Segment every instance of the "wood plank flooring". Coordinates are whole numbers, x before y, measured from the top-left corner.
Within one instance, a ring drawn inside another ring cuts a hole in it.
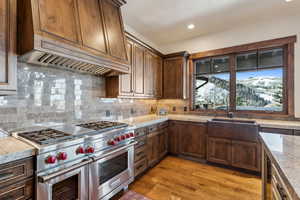
[[[261,181],[258,177],[230,170],[207,165],[170,156],[161,161],[157,166],[150,170],[143,176],[135,181],[130,187],[129,189],[134,191],[154,200],[259,200],[261,193]]]

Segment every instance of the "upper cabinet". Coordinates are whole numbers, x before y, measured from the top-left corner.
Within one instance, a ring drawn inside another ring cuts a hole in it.
[[[49,66],[62,67],[77,71],[89,73],[97,75],[105,75],[113,70],[122,73],[130,73],[130,66],[126,50],[126,43],[120,7],[125,3],[123,0],[61,0],[18,0],[18,34],[18,51],[21,55],[21,60],[31,63]]]
[[[187,52],[181,52],[179,53],[172,54],[164,56],[163,71],[163,98],[166,99],[187,99],[188,97],[188,56],[189,56]]]
[[[162,94],[162,58],[161,54],[152,49],[148,46],[134,39],[128,33],[127,44],[127,54],[131,68],[131,74],[123,74],[118,76],[118,78],[114,77],[106,77],[107,91],[107,97],[134,98],[161,98]]]
[[[17,70],[16,72],[17,67],[16,44],[16,37],[17,19],[16,14],[17,4],[16,0],[1,0],[0,3],[0,61],[0,95],[8,95],[15,94],[17,89]]]

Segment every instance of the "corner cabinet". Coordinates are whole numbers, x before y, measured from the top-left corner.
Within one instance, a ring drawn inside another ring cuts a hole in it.
[[[17,18],[16,14],[17,6],[17,0],[1,0],[0,3],[0,47],[1,51],[0,58],[0,95],[11,95],[16,94],[17,86],[17,67],[16,44],[16,40]]]
[[[207,128],[207,124],[205,123],[184,122],[180,121],[172,121],[169,123],[168,132],[169,152],[172,154],[184,156],[204,160],[206,157],[206,148]]]
[[[189,54],[186,52],[178,52],[180,53],[171,54],[164,56],[163,67],[163,98],[166,99],[187,99],[189,94],[188,93],[188,78],[189,76],[188,71],[189,73],[188,66],[188,60]]]
[[[132,40],[132,36],[128,36],[127,41],[127,55],[130,65],[130,72],[132,73],[108,77],[106,78],[107,92],[107,97],[122,98],[140,98],[147,99],[162,98],[162,57],[159,53],[138,41],[133,39]],[[111,91],[115,91],[113,95]]]

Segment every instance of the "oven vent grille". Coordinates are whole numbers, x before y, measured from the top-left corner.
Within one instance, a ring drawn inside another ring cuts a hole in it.
[[[29,58],[24,57],[22,58],[26,60],[26,62],[38,65],[54,67],[58,68],[67,69],[71,71],[76,71],[76,72],[92,74],[98,76],[102,76],[112,71],[111,69],[97,65],[89,63],[83,62],[77,60],[64,57],[52,54],[41,52],[34,52],[34,54],[31,54]]]

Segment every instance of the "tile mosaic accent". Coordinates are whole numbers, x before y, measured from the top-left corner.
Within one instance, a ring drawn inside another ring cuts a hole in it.
[[[32,126],[43,123],[74,123],[83,121],[98,120],[114,120],[143,115],[151,113],[151,107],[156,109],[156,100],[143,100],[121,99],[105,99],[105,78],[93,76],[58,69],[35,66],[23,63],[18,63],[18,94],[15,96],[0,97],[0,128],[10,131],[16,128],[20,128]],[[111,113],[110,117],[106,117],[107,109]]]

